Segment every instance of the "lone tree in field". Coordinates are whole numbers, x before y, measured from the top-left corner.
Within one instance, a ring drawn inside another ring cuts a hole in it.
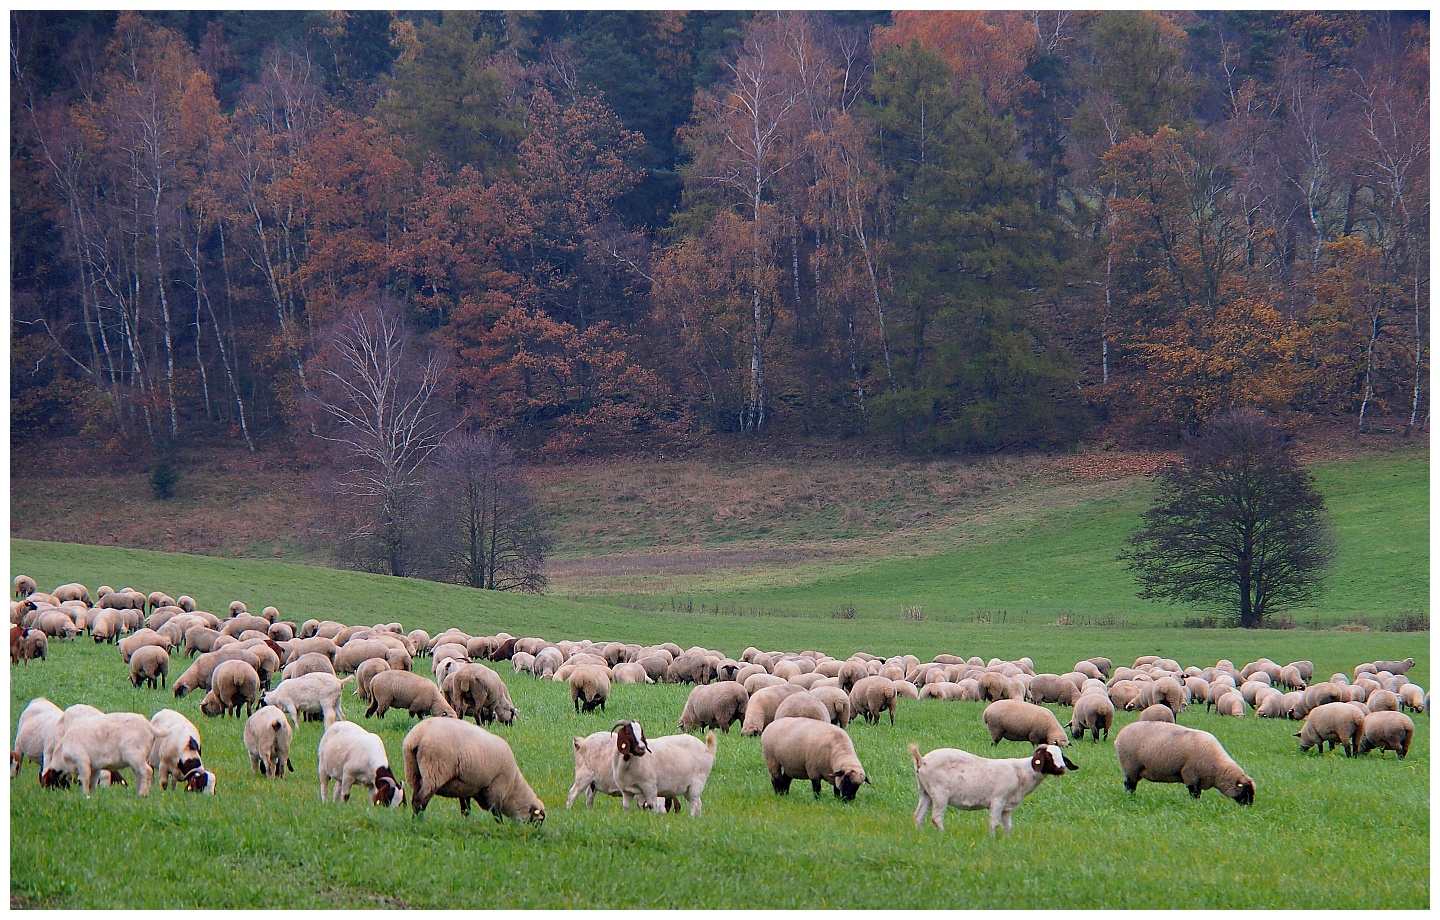
[[[1257,411],[1232,410],[1216,417],[1202,434],[1189,443],[1182,461],[1157,473],[1160,494],[1121,557],[1137,575],[1142,597],[1202,605],[1237,617],[1241,627],[1258,628],[1274,610],[1310,603],[1319,592],[1324,571],[1334,554],[1334,541],[1323,502],[1310,474],[1287,452],[1282,436]]]

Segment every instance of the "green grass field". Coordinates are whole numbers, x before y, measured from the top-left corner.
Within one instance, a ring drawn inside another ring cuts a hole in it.
[[[52,643],[50,659],[10,669],[10,725],[33,696],[150,714],[170,705],[196,722],[221,791],[214,799],[159,791],[140,801],[131,789],[44,792],[30,763],[10,786],[12,908],[1042,908],[1426,908],[1429,904],[1429,717],[1420,714],[1410,757],[1300,754],[1293,723],[1221,718],[1192,707],[1179,721],[1214,732],[1257,782],[1257,804],[1243,809],[1212,791],[1195,801],[1180,787],[1143,784],[1133,798],[1123,791],[1112,743],[1075,742],[1068,752],[1081,771],[1047,781],[1015,812],[1013,837],[990,839],[983,812],[949,812],[944,835],[912,826],[917,794],[906,742],[1022,757],[1030,748],[1015,742],[991,749],[977,704],[902,700],[896,726],[851,724],[851,736],[873,782],[849,805],[797,784],[783,800],[771,791],[757,739],[723,734],[701,817],[621,812],[619,800],[600,796],[593,810],[562,807],[574,773],[570,737],[608,728],[616,717],[638,718],[653,737],[672,732],[688,688],[616,686],[606,713],[576,715],[563,684],[537,682],[500,665],[521,715],[515,726],[499,727],[550,815],[539,828],[497,823],[481,812],[463,820],[453,800],[435,799],[424,815],[373,809],[358,796],[345,806],[321,805],[315,773],[319,723],[300,726],[291,757],[297,771],[276,782],[250,776],[239,720],[204,719],[198,696],[132,689],[117,649],[84,641]],[[1077,659],[1104,653],[1120,663],[1154,652],[1191,664],[1310,658],[1322,676],[1377,658],[1417,658],[1409,677],[1429,687],[1429,633],[1383,632],[1386,619],[1428,609],[1428,457],[1409,455],[1322,464],[1316,472],[1341,532],[1342,554],[1322,604],[1294,617],[1301,626],[1369,622],[1370,631],[1175,629],[1187,611],[1136,601],[1124,576],[1104,566],[1145,501],[1139,486],[1114,483],[996,503],[962,529],[916,535],[913,554],[896,547],[848,565],[829,557],[761,577],[737,571],[693,578],[677,591],[529,598],[311,567],[12,539],[11,573],[31,573],[44,589],[69,580],[189,593],[206,609],[222,611],[231,599],[279,607],[283,616],[489,633],[708,646],[736,656],[746,647],[850,653],[1032,657],[1039,671],[1067,671]],[[382,735],[394,765],[413,719],[394,711],[378,726],[350,696],[346,713]],[[907,604],[925,607],[921,622],[899,616]],[[854,619],[833,615],[853,604]]]

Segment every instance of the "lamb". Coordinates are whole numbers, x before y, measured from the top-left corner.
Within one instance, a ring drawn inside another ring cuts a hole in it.
[[[615,782],[620,790],[624,810],[628,810],[638,796],[642,808],[660,812],[666,808],[660,799],[675,800],[682,798],[688,800],[690,817],[699,816],[702,811],[702,793],[714,765],[718,741],[713,730],[708,731],[703,743],[689,734],[670,735],[647,741],[638,722],[621,721],[611,728],[617,733],[611,761]]]
[[[1115,708],[1107,694],[1101,691],[1083,693],[1076,701],[1070,724],[1071,735],[1077,740],[1083,738],[1085,731],[1090,730],[1093,740],[1098,742],[1102,731],[1107,741],[1109,732],[1114,720]]]
[[[154,772],[155,783],[163,789],[168,789],[180,782],[187,782],[190,775],[198,770],[203,770],[201,741],[198,730],[184,715],[167,708],[159,710],[150,720],[154,740],[147,759]]]
[[[68,726],[60,734],[52,753],[46,753],[42,785],[51,786],[58,785],[65,774],[78,776],[87,799],[91,795],[103,771],[129,768],[137,779],[136,788],[137,797],[147,797],[152,786],[154,772],[147,761],[154,741],[154,732],[147,718],[135,713],[117,712],[85,718]]]
[[[610,691],[610,679],[606,668],[596,665],[582,665],[574,670],[568,677],[571,699],[577,714],[582,709],[588,713],[598,708],[604,710]]]
[[[750,698],[744,687],[732,680],[695,686],[688,696],[677,725],[679,731],[688,732],[706,728],[717,728],[727,735],[731,724],[743,721]]]
[[[243,731],[244,744],[252,766],[252,772],[268,777],[282,778],[286,769],[294,769],[289,756],[294,730],[283,709],[273,705],[264,705],[248,718]]]
[[[759,735],[774,720],[776,711],[783,700],[792,694],[804,692],[800,687],[787,683],[750,690],[741,731],[743,736],[752,736]]]
[[[1354,756],[1359,736],[1363,733],[1365,715],[1355,706],[1347,702],[1331,702],[1315,707],[1307,716],[1301,731],[1295,735],[1300,741],[1302,753],[1318,746],[1323,753],[1325,741],[1329,743],[1329,750],[1333,751],[1337,742],[1343,747],[1348,758]]]
[[[11,778],[17,774],[23,761],[27,759],[38,765],[42,764],[46,747],[62,714],[62,709],[45,697],[37,697],[29,702],[17,720],[15,737],[11,752]]]
[[[1355,748],[1357,754],[1366,754],[1372,749],[1390,750],[1395,751],[1400,759],[1405,758],[1414,735],[1415,727],[1412,719],[1403,713],[1395,712],[1375,712],[1364,716],[1363,726]]]
[[[400,806],[404,801],[404,789],[391,770],[382,738],[351,722],[339,721],[327,727],[319,743],[318,752],[318,769],[321,802],[332,801],[329,791],[332,779],[336,782],[333,802],[348,801],[352,787],[359,784],[371,790],[372,805]]]
[[[284,710],[291,720],[298,725],[300,713],[320,714],[327,729],[335,722],[344,720],[341,702],[344,685],[355,679],[352,675],[342,680],[329,673],[318,671],[283,680],[275,689],[264,693],[260,699],[261,705],[274,705]]]
[[[1159,783],[1183,783],[1193,797],[1198,798],[1204,789],[1213,788],[1242,805],[1254,804],[1255,783],[1226,752],[1213,734],[1179,725],[1157,722],[1137,722],[1123,728],[1117,735],[1115,746],[1124,778],[1124,788],[1133,795],[1141,779]]]
[[[878,724],[881,712],[889,711],[890,725],[894,725],[898,701],[898,696],[893,682],[887,678],[875,676],[859,679],[850,690],[850,699],[853,713],[863,716],[866,724]]]
[[[210,690],[200,704],[202,714],[209,716],[233,715],[238,717],[242,704],[249,717],[261,695],[259,673],[246,662],[241,660],[232,660],[219,663],[212,675]]]
[[[922,828],[927,810],[934,826],[943,832],[943,815],[948,807],[970,810],[987,809],[989,813],[989,832],[993,837],[997,827],[1003,826],[1006,837],[1011,832],[1011,813],[1048,776],[1057,776],[1079,768],[1055,745],[1040,746],[1030,757],[991,760],[954,748],[935,749],[922,756],[917,745],[912,742],[908,747],[915,764],[919,801],[914,817],[916,828]]]
[[[405,782],[412,790],[411,809],[418,815],[435,795],[458,798],[462,815],[468,815],[472,798],[498,818],[504,816],[516,821],[543,822],[546,816],[544,804],[535,794],[521,772],[508,743],[484,729],[458,719],[426,719],[414,726],[402,742]]]
[[[365,714],[367,718],[373,716],[383,718],[391,707],[405,708],[413,716],[431,715],[452,718],[459,718],[436,684],[413,672],[389,670],[379,673],[371,680],[370,687],[372,701]],[[410,781],[407,773],[407,781],[415,790],[418,799],[418,787]]]
[[[837,726],[811,719],[787,718],[771,722],[761,734],[762,753],[775,791],[782,795],[787,794],[794,779],[811,780],[813,793],[818,797],[822,781],[831,783],[837,796],[846,801],[852,801],[863,784],[871,783],[854,751],[853,743],[845,731]]]
[[[157,689],[157,684],[163,687],[168,679],[169,655],[164,648],[154,645],[141,647],[130,658],[130,678],[133,685],[138,688],[142,682],[148,685],[150,689]]]
[[[982,718],[992,738],[992,745],[997,745],[1002,740],[1026,741],[1034,745],[1051,744],[1067,747],[1069,740],[1054,714],[1044,707],[1019,700],[1001,700],[992,703],[983,711]]]

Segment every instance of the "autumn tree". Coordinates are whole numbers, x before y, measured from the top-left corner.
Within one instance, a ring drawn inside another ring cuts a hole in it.
[[[341,542],[358,565],[396,576],[409,574],[414,552],[416,513],[420,501],[423,467],[450,431],[440,394],[445,363],[438,351],[425,351],[408,331],[396,304],[374,300],[350,303],[325,332],[314,364],[319,437],[333,448],[336,473],[330,486],[343,511]]]
[[[1314,601],[1321,589],[1324,573],[1336,550],[1323,499],[1309,474],[1287,449],[1284,436],[1256,411],[1234,410],[1215,417],[1200,435],[1187,441],[1183,460],[1156,473],[1159,494],[1121,558],[1137,576],[1142,597],[1203,606],[1237,619],[1242,628],[1257,628],[1276,611]]]

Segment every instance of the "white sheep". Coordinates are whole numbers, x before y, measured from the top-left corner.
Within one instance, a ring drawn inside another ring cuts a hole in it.
[[[73,775],[79,778],[86,797],[91,795],[102,771],[129,768],[137,779],[137,797],[147,797],[153,782],[153,771],[147,760],[155,738],[149,720],[135,713],[118,712],[85,718],[66,727],[55,746],[54,751],[45,758],[43,785],[57,785],[63,775]]]
[[[17,720],[15,740],[12,746],[11,777],[16,775],[23,760],[27,759],[38,765],[42,764],[46,747],[64,711],[45,697],[37,697],[29,702]]]
[[[317,671],[283,680],[275,689],[264,693],[260,699],[261,705],[274,705],[284,710],[292,722],[298,725],[300,713],[321,714],[327,729],[333,722],[345,720],[341,705],[344,684],[356,679],[353,674],[342,679],[323,671]]]
[[[1038,746],[1032,756],[1006,759],[988,759],[955,748],[939,748],[922,756],[917,745],[913,743],[908,746],[915,765],[919,801],[914,817],[916,828],[921,828],[928,810],[933,826],[943,831],[943,815],[948,807],[970,810],[987,809],[989,813],[989,832],[993,836],[997,827],[1003,827],[1007,837],[1011,830],[1011,812],[1047,777],[1078,769],[1055,744]]]
[[[286,769],[293,771],[293,765],[290,761],[289,754],[294,732],[284,710],[274,705],[265,705],[253,713],[246,721],[243,733],[244,744],[254,772],[267,777],[282,778]]]
[[[691,816],[699,816],[702,810],[702,793],[713,767],[718,743],[713,730],[707,731],[704,743],[685,733],[647,740],[638,721],[622,721],[615,724],[616,743],[611,756],[615,782],[620,790],[625,811],[638,797],[641,807],[659,812],[667,807],[661,800],[687,799]]]
[[[337,721],[327,727],[318,745],[318,770],[322,803],[330,800],[330,783],[336,781],[333,802],[348,801],[352,787],[357,784],[370,788],[372,804],[394,807],[404,803],[404,790],[391,770],[382,739],[377,735],[352,722]]]
[[[1254,804],[1255,783],[1226,752],[1213,734],[1166,722],[1135,722],[1123,728],[1117,735],[1115,746],[1124,777],[1124,788],[1133,794],[1141,779],[1159,783],[1183,783],[1194,798],[1198,798],[1204,789],[1213,788],[1242,805]]]

